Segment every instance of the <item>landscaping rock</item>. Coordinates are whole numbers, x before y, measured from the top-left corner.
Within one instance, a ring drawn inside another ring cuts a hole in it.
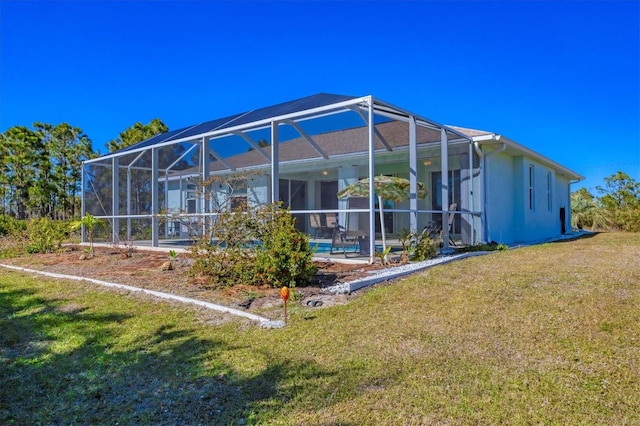
[[[174,269],[173,263],[170,261],[166,261],[160,266],[160,270],[163,271],[170,271]]]

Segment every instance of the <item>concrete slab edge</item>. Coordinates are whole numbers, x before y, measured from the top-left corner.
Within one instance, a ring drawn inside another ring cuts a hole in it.
[[[203,307],[208,309],[249,319],[256,322],[263,328],[281,328],[285,326],[284,321],[272,320],[253,314],[236,309],[203,301],[162,292],[115,283],[84,277],[35,270],[27,268],[12,265],[0,264],[0,267],[13,270],[55,278],[78,281],[84,281],[103,286],[147,294],[158,298],[171,300]]]

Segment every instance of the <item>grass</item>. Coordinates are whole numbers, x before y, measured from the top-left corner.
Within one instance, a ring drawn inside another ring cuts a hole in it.
[[[390,285],[371,289],[347,305],[310,311],[291,305],[288,328],[276,330],[260,329],[241,321],[220,322],[214,314],[72,282],[48,280],[0,270],[0,424],[275,424],[322,425],[499,424],[639,424],[640,416],[640,234],[619,233],[499,252],[440,266]]]

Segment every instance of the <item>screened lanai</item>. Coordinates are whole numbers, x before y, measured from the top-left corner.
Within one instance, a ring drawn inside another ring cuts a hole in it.
[[[479,161],[471,140],[477,131],[445,126],[370,96],[361,97],[327,94],[318,94],[300,99],[249,111],[164,133],[115,152],[87,161],[83,165],[83,183],[82,214],[90,213],[105,222],[102,238],[108,242],[128,241],[145,242],[156,247],[167,241],[186,240],[206,233],[207,227],[221,211],[244,202],[249,207],[281,200],[296,218],[298,229],[316,238],[325,238],[314,219],[318,214],[334,218],[340,224],[368,236],[366,253],[374,253],[381,235],[378,200],[373,190],[366,198],[337,199],[336,194],[346,186],[362,178],[384,175],[403,177],[410,181],[410,197],[402,202],[383,201],[383,223],[387,235],[398,236],[405,230],[419,231],[432,222],[442,226],[445,250],[450,242],[473,244],[482,240],[482,208],[479,195],[481,190]],[[415,193],[420,182],[428,190],[427,198],[419,199]]]

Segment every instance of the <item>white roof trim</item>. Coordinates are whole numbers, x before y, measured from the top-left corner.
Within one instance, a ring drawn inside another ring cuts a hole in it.
[[[520,152],[528,157],[540,162],[553,168],[562,174],[567,176],[573,180],[584,180],[585,178],[581,175],[565,167],[553,160],[518,143],[504,136],[494,133],[490,134],[472,137],[473,141],[483,144],[506,143],[507,146]]]

